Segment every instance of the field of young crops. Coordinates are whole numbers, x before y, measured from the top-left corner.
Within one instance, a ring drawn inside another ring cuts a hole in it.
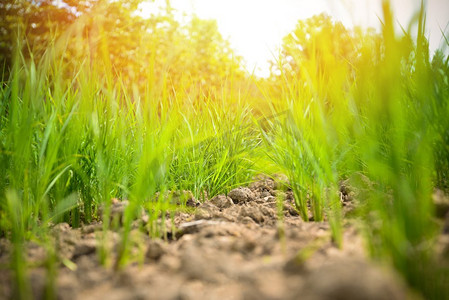
[[[171,299],[292,299],[303,296],[307,299],[330,299],[338,294],[322,295],[316,278],[322,253],[336,251],[348,259],[353,255],[347,245],[356,245],[364,266],[350,262],[332,275],[331,281],[352,269],[349,281],[366,275],[378,293],[388,291],[366,265],[382,265],[400,279],[391,294],[369,294],[370,289],[354,285],[355,295],[340,294],[347,299],[449,299],[449,42],[432,54],[425,33],[425,9],[421,10],[408,30],[397,31],[388,1],[384,1],[381,32],[347,28],[323,14],[300,22],[283,41],[282,48],[273,63],[270,78],[259,78],[242,70],[240,58],[233,54],[213,23],[194,18],[188,25],[177,24],[170,12],[144,21],[115,3],[85,10],[62,29],[40,39],[25,26],[11,26],[11,56],[4,56],[0,94],[0,298],[22,299],[39,298],[101,298],[118,284],[117,299]],[[112,30],[108,18],[97,23],[88,18],[103,9],[127,26]],[[145,283],[146,288],[165,291],[128,294],[143,288],[143,270],[151,270],[153,281]],[[226,236],[233,242],[227,252],[220,246]],[[233,271],[218,265],[218,261],[228,261]],[[126,277],[137,281],[126,291]],[[234,270],[251,263],[244,273]],[[266,274],[266,278],[246,277],[251,275]],[[263,284],[273,285],[268,293]]]

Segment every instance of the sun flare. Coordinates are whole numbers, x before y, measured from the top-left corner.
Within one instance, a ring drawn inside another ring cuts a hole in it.
[[[216,20],[220,31],[224,37],[230,40],[232,46],[245,60],[247,70],[265,78],[269,75],[269,60],[273,60],[280,47],[283,37],[291,31],[298,20],[308,18],[323,12],[342,22],[347,27],[359,26],[379,29],[382,12],[381,4],[383,0],[316,0],[312,1],[302,0],[230,0],[226,1],[216,0],[172,0],[170,5],[178,11],[178,16],[195,14],[201,18]],[[427,5],[427,17],[428,33],[430,37],[430,48],[434,51],[440,44],[442,39],[440,28],[444,31],[449,21],[449,1],[441,0],[428,0]],[[412,19],[413,15],[419,8],[421,0],[393,0],[392,4],[398,23],[406,27]],[[167,0],[155,0],[142,4],[142,15],[155,13],[157,9],[165,4]]]

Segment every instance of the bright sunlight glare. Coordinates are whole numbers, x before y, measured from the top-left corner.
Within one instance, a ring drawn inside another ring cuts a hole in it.
[[[307,18],[323,12],[342,22],[346,27],[358,26],[380,28],[381,10],[382,0],[316,0],[312,1],[304,0],[230,0],[226,1],[214,0],[173,0],[169,2],[176,11],[178,19],[193,14],[204,19],[215,19],[223,36],[230,41],[232,48],[236,50],[237,54],[243,57],[248,71],[253,72],[258,76],[265,77],[269,75],[269,60],[273,60],[282,42],[282,38],[292,30],[298,20]],[[449,0],[427,0],[427,34],[429,38],[431,52],[435,50],[442,42],[441,30],[447,32],[447,25],[449,21]],[[398,24],[398,30],[401,30],[399,24],[406,29],[421,4],[421,0],[391,0]],[[166,0],[155,0],[142,4],[142,16],[148,15],[155,12],[166,3]]]

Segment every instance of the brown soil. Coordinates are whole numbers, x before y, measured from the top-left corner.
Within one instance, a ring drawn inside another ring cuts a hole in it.
[[[189,196],[187,205],[198,206],[193,213],[179,212],[174,215],[175,231],[168,220],[166,239],[150,239],[148,233],[148,216],[143,215],[138,226],[131,231],[129,241],[132,257],[137,261],[118,271],[113,268],[121,235],[116,230],[103,233],[101,223],[85,226],[79,229],[72,229],[66,224],[58,224],[51,229],[61,261],[66,261],[58,267],[56,281],[57,299],[296,299],[374,299],[379,300],[407,299],[409,295],[402,281],[392,272],[369,261],[364,253],[361,236],[351,222],[345,222],[343,248],[339,249],[332,241],[329,224],[325,222],[303,222],[295,209],[291,191],[285,191],[281,180],[276,181],[268,178],[261,179],[247,187],[232,190],[227,196],[221,195],[200,204]],[[28,271],[33,295],[40,300],[45,295],[46,273],[43,263],[47,256],[47,251],[36,243],[29,242],[26,246],[26,255],[33,267]],[[8,271],[2,271],[0,275],[0,299],[12,298],[11,277]],[[10,243],[3,239],[0,243],[0,264],[4,265],[9,261]],[[101,237],[105,237],[105,246],[109,252],[109,262],[104,266],[99,263],[99,250]],[[126,204],[114,200],[113,213],[119,216]],[[350,207],[348,193],[342,193],[346,208]],[[283,207],[278,208],[276,197],[283,199]]]

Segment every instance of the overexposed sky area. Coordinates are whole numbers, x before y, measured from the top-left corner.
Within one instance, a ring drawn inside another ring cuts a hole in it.
[[[219,30],[225,38],[229,40],[233,49],[244,58],[248,70],[260,76],[265,76],[269,75],[268,62],[278,50],[284,36],[293,30],[297,21],[324,12],[343,23],[347,27],[358,26],[380,28],[379,18],[382,18],[381,7],[382,0],[225,0],[170,0],[180,19],[184,13],[188,15],[194,14],[203,19],[216,19]],[[431,51],[435,50],[442,42],[441,28],[448,36],[449,30],[449,0],[428,0],[424,1],[427,6],[427,35],[430,39]],[[421,0],[391,0],[397,22],[406,28],[421,5]],[[154,0],[142,5],[142,16],[149,15],[158,11],[157,8],[165,5],[165,0]]]

